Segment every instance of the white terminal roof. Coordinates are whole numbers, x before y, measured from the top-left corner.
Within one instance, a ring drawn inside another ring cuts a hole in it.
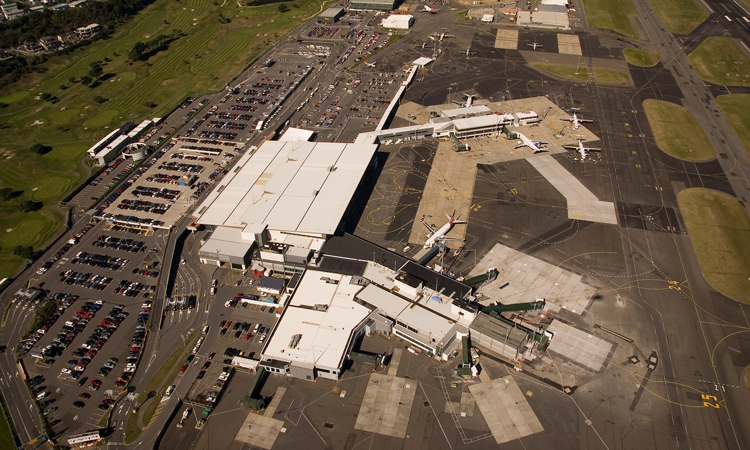
[[[512,115],[503,115],[491,114],[493,115],[476,116],[467,118],[453,119],[452,122],[457,130],[470,130],[476,128],[480,128],[492,126],[503,123],[508,120],[513,120]]]
[[[417,65],[418,66],[423,67],[427,65],[433,61],[433,59],[431,58],[425,57],[421,57],[416,59],[412,62],[413,65]]]
[[[264,224],[271,230],[302,233],[333,234],[377,148],[376,144],[266,141],[250,156],[241,158],[236,167],[197,210],[200,215],[198,222],[202,224],[242,228]]]
[[[200,252],[219,254],[229,256],[241,257],[245,256],[256,240],[243,240],[242,231],[236,228],[222,227],[216,227],[210,238],[206,242],[200,249]]]
[[[369,316],[371,311],[354,301],[355,294],[363,288],[356,284],[350,284],[351,276],[315,270],[307,270],[304,274],[263,352],[263,357],[289,361],[299,364],[333,368],[339,367],[344,356],[353,330]],[[296,348],[289,348],[293,335],[302,334]],[[327,305],[327,312],[310,309],[317,304]],[[325,278],[338,281],[338,284],[326,282]]]
[[[309,141],[313,135],[314,131],[291,127],[290,126],[278,140],[287,142],[302,141]]]
[[[441,111],[444,116],[450,118],[461,116],[478,115],[485,115],[492,114],[492,110],[486,106],[481,105],[464,108],[455,108],[443,110]]]

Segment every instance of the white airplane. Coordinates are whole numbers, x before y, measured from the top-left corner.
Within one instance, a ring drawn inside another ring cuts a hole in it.
[[[419,220],[428,230],[430,234],[424,245],[424,248],[432,248],[437,242],[442,244],[448,241],[454,241],[463,242],[466,240],[455,238],[447,237],[446,234],[451,231],[454,225],[459,224],[467,224],[467,221],[461,221],[456,218],[454,220],[455,211],[451,216],[446,215],[449,221],[440,228],[436,230],[431,226],[424,222],[424,216]]]
[[[537,48],[541,48],[544,46],[541,44],[539,44],[535,41],[534,40],[533,44],[527,44],[527,46],[532,47],[535,51],[536,49]]]
[[[574,129],[575,131],[579,128],[581,123],[593,123],[593,120],[589,119],[582,119],[578,117],[576,113],[577,109],[573,109],[573,117],[571,118],[561,118],[561,120],[566,121],[573,123]]]
[[[476,97],[476,95],[463,94],[466,98],[466,102],[459,102],[454,100],[453,103],[459,105],[463,108],[468,108],[472,106],[474,97]]]
[[[444,38],[455,37],[454,35],[448,35],[444,32],[443,32],[439,34],[435,33],[430,35],[430,39],[431,37],[433,40],[437,38],[441,42]]]
[[[433,14],[439,11],[439,9],[431,7],[427,5],[423,5],[423,10],[422,8],[421,12],[428,12]]]
[[[466,52],[466,56],[467,58],[475,53],[471,51],[470,48],[467,48]]]
[[[376,65],[376,63],[374,62],[369,63],[365,61],[365,63],[364,61],[365,66],[370,67],[375,67]]]
[[[590,152],[600,152],[603,150],[599,148],[592,148],[583,146],[583,139],[579,139],[578,145],[563,145],[563,148],[570,150],[578,151],[581,160],[585,160],[589,153]]]
[[[509,140],[519,139],[518,144],[514,148],[528,147],[533,150],[535,154],[547,151],[547,150],[541,146],[548,143],[540,141],[535,142],[530,139],[522,133],[512,132],[503,125],[502,132],[507,136]]]

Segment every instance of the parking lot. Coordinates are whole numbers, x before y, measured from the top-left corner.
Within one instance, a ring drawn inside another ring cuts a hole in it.
[[[48,420],[54,431],[68,435],[98,427],[98,422],[112,404],[135,369],[140,348],[145,338],[145,327],[148,317],[149,305],[138,302],[127,305],[83,297],[74,300],[67,308],[62,307],[66,302],[57,302],[62,310],[60,316],[41,336],[24,360],[30,378],[42,376],[31,382],[42,413],[49,411]],[[65,424],[65,428],[55,429],[61,419]]]
[[[238,156],[242,146],[231,142],[192,138],[170,143],[159,151],[156,157],[140,167],[138,178],[131,177],[132,183],[117,190],[118,196],[112,200],[108,199],[100,210],[101,217],[123,224],[151,226],[168,228],[181,218],[199,195],[224,172],[224,168]]]

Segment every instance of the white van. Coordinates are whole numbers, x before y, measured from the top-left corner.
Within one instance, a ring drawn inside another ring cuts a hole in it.
[[[173,392],[175,389],[175,385],[171,385],[166,389],[165,394],[165,396],[169,397]]]
[[[40,400],[48,396],[50,393],[49,391],[45,391],[40,393],[36,396],[36,400]]]

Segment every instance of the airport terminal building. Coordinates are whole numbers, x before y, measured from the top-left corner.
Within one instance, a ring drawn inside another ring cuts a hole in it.
[[[278,140],[266,142],[242,156],[238,163],[196,210],[197,223],[215,229],[213,233],[200,249],[199,256],[202,263],[221,265],[227,263],[234,269],[247,269],[253,259],[265,268],[289,275],[301,272],[311,257],[342,225],[350,208],[350,202],[366,172],[375,166],[374,155],[377,145]]]

